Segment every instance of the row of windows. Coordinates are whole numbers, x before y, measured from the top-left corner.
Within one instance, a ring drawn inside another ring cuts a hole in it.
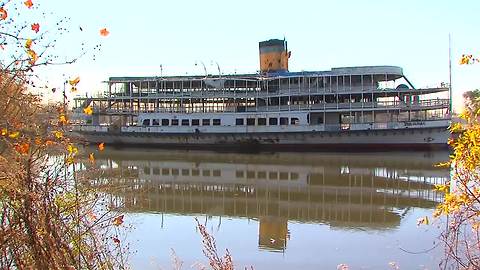
[[[246,122],[244,118],[237,118],[235,122],[237,126],[241,126],[246,124],[248,126],[252,126],[256,125],[261,126],[265,126],[267,123],[267,118],[246,118]],[[298,125],[299,123],[299,119],[294,117],[290,118],[290,121],[288,117],[281,117],[279,118],[268,118],[268,125],[272,126],[273,125],[278,125],[280,122],[280,125],[289,125],[289,121],[291,125]]]
[[[186,126],[200,126],[200,124],[203,126],[211,126],[209,125],[217,126],[221,126],[221,119],[171,119],[144,119],[142,123],[143,126],[179,126],[177,125]],[[238,126],[242,126],[246,124],[248,126],[253,126],[257,125],[259,126],[263,126],[267,125],[267,118],[236,118],[235,124]],[[286,117],[281,117],[279,118],[268,118],[268,125],[298,125],[299,123],[299,118],[294,117],[290,118]]]
[[[146,167],[144,169],[144,174],[146,175],[150,175],[150,174],[154,175],[173,176],[177,176],[181,174],[183,176],[199,176],[201,175],[205,177],[211,177],[209,176],[217,177],[221,177],[221,171],[219,170],[210,170],[188,169],[183,169],[171,168],[173,169],[165,168],[153,168],[150,172],[150,168]]]
[[[245,178],[245,177],[249,179],[260,179],[281,180],[298,180],[299,178],[299,174],[295,172],[283,172],[269,171],[271,172],[261,171],[256,172],[254,171],[236,171],[235,174],[237,178]]]
[[[209,126],[211,125],[216,126],[220,126],[221,124],[221,119],[180,119],[144,119],[142,123],[143,126],[177,126],[181,125],[182,126],[200,126],[200,122],[203,126]]]

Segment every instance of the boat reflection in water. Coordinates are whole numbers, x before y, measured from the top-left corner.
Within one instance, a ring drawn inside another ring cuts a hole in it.
[[[313,153],[239,154],[227,153],[155,150],[151,152],[132,150],[127,151],[109,150],[99,154],[96,161],[104,169],[106,177],[102,180],[122,186],[112,196],[112,200],[128,212],[150,212],[179,215],[199,215],[256,219],[259,223],[258,248],[281,252],[286,248],[289,237],[288,222],[327,224],[334,228],[384,231],[397,228],[403,216],[412,208],[434,208],[443,196],[433,190],[435,184],[444,183],[449,177],[449,170],[433,167],[434,163],[443,161],[449,154],[444,152],[424,153],[351,153],[347,154]]]

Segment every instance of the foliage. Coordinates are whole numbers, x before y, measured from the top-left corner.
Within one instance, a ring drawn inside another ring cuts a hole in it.
[[[450,161],[442,165],[451,167],[451,181],[445,185],[436,186],[437,190],[445,192],[443,203],[439,204],[435,211],[434,216],[447,216],[447,226],[442,235],[445,246],[445,259],[442,264],[444,268],[451,267],[458,269],[480,269],[480,236],[479,232],[480,222],[480,172],[479,168],[480,162],[480,91],[476,90],[464,93],[465,103],[465,110],[460,116],[460,121],[454,123],[449,127],[453,137],[448,141],[453,151],[450,157]]]
[[[209,264],[212,270],[234,270],[233,259],[227,248],[226,253],[223,257],[219,255],[217,249],[216,242],[213,236],[208,233],[204,225],[200,224],[200,222],[196,219],[198,231],[199,231],[202,237],[203,250],[202,251],[209,261]]]
[[[79,174],[79,149],[63,134],[69,119],[64,105],[45,107],[38,96],[31,94],[34,79],[39,76],[37,68],[45,65],[74,63],[76,59],[59,62],[54,50],[57,33],[50,39],[48,33],[38,21],[25,21],[20,19],[23,15],[38,11],[36,1],[19,1],[8,0],[0,2],[0,48],[3,52],[0,58],[0,147],[0,269],[68,269],[73,268],[102,269],[125,268],[125,251],[120,240],[119,231],[123,222],[123,215],[114,214],[97,186],[94,191],[87,174]],[[71,81],[72,90],[78,85],[79,77]],[[62,19],[57,24],[59,31],[65,30],[59,25],[66,19]],[[94,163],[94,155],[90,153],[90,163]],[[97,151],[103,150],[106,146],[102,144]]]

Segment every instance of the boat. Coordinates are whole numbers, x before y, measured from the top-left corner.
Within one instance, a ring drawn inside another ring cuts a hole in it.
[[[333,68],[326,71],[311,71],[291,72],[288,68],[288,62],[291,55],[285,40],[271,39],[259,43],[260,70],[256,73],[223,75],[220,70],[218,75],[207,74],[191,76],[109,77],[107,82],[108,90],[99,97],[78,97],[74,99],[74,113],[72,119],[72,133],[91,143],[104,143],[122,146],[136,146],[195,149],[219,149],[273,151],[374,150],[386,151],[393,150],[447,148],[447,141],[450,135],[448,130],[451,120],[451,95],[450,84],[444,83],[435,87],[415,88],[398,66],[362,66]],[[83,112],[87,107],[94,113],[88,115]]]

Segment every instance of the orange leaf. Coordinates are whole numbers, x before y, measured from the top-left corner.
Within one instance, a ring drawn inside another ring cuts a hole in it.
[[[15,146],[14,147],[17,152],[21,154],[27,154],[29,150],[30,145],[27,143],[24,143],[20,144],[15,144]]]
[[[105,148],[105,142],[104,144],[103,142],[99,144],[98,147],[99,151],[103,151]]]
[[[90,153],[88,159],[89,157],[90,162],[93,163],[95,162],[94,154],[92,153]]]
[[[113,220],[113,225],[117,226],[121,226],[119,225],[123,224],[124,220],[123,222],[124,215],[122,215],[115,217]]]
[[[40,26],[38,23],[34,23],[31,25],[31,29],[37,33],[39,32]]]
[[[32,65],[38,60],[38,56],[35,51],[34,51],[30,49],[27,52],[27,53],[30,57],[30,61],[29,61]]]
[[[71,80],[69,80],[69,84],[72,86],[76,86],[80,81],[80,77],[77,76],[77,77]]]
[[[110,32],[105,28],[102,28],[100,31],[100,35],[105,37],[109,35]]]
[[[2,7],[0,7],[0,19],[2,20],[6,20],[6,19],[8,15],[7,11]]]
[[[91,106],[89,106],[83,109],[84,113],[88,115],[92,115],[93,113],[93,108],[92,110]]]
[[[26,7],[30,8],[34,5],[33,4],[32,0],[28,0],[24,2],[25,6],[28,6]]]

